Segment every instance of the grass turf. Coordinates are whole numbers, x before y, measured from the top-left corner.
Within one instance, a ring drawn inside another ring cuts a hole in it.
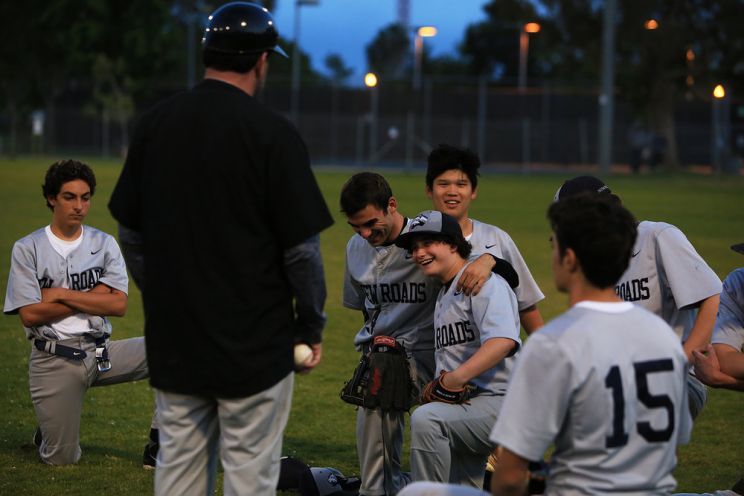
[[[16,316],[0,317],[0,368],[4,401],[0,405],[0,494],[46,494],[69,495],[95,491],[112,496],[152,493],[152,473],[141,469],[141,452],[146,441],[153,402],[153,392],[145,382],[93,389],[88,393],[81,421],[82,460],[72,467],[49,467],[39,463],[31,439],[36,423],[28,392],[27,373],[29,347]],[[355,450],[355,410],[338,399],[338,392],[358,361],[351,342],[362,321],[359,314],[340,306],[345,244],[352,232],[337,209],[340,187],[354,170],[317,172],[317,177],[337,223],[321,235],[328,291],[323,363],[312,374],[297,377],[292,410],[282,452],[299,457],[313,466],[335,466],[347,476],[358,474]],[[637,177],[612,175],[607,182],[639,219],[663,220],[679,226],[720,277],[744,263],[744,258],[728,249],[732,243],[744,241],[744,178],[657,174]],[[549,231],[544,210],[563,179],[574,174],[567,172],[561,175],[486,175],[480,178],[479,195],[471,210],[472,217],[503,227],[515,240],[547,298],[539,307],[547,320],[566,309],[566,297],[554,291],[550,271]],[[680,490],[701,492],[730,487],[744,470],[744,422],[741,414],[744,395],[713,389],[708,404],[696,423],[691,443],[681,448],[676,475]],[[47,156],[0,161],[0,227],[0,291],[4,294],[12,245],[17,239],[50,221],[50,212],[45,208],[40,187],[45,169],[53,160]],[[120,162],[89,158],[100,182],[86,223],[111,233],[117,232],[106,205],[120,169]],[[409,174],[385,171],[404,214],[411,215],[431,207],[424,194],[422,171]],[[140,294],[131,283],[128,314],[113,321],[115,339],[142,335],[143,319]]]

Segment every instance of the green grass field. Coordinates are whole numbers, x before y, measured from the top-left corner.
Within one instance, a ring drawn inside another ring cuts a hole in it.
[[[3,399],[0,403],[0,494],[74,495],[78,494],[135,495],[152,493],[153,474],[141,469],[141,451],[146,441],[154,395],[146,382],[90,390],[81,421],[82,460],[76,466],[56,468],[39,463],[31,439],[36,424],[27,386],[28,345],[16,316],[0,317],[0,371]],[[284,445],[284,453],[298,456],[313,466],[335,466],[347,476],[358,474],[354,442],[355,409],[339,400],[338,392],[357,362],[351,340],[361,324],[361,316],[340,306],[345,244],[352,231],[338,212],[338,195],[342,184],[353,170],[341,172],[319,171],[317,176],[328,203],[336,218],[336,224],[321,235],[328,290],[328,324],[325,334],[323,363],[311,374],[297,377],[294,400]],[[744,258],[728,249],[731,244],[744,241],[744,178],[660,174],[637,177],[613,176],[606,181],[640,219],[663,220],[678,225],[721,278],[744,263]],[[513,236],[547,298],[539,305],[546,320],[565,310],[566,297],[554,291],[550,271],[549,231],[545,218],[546,207],[565,175],[487,175],[481,178],[478,197],[471,212],[474,218],[501,226]],[[715,390],[696,424],[691,444],[680,448],[677,475],[679,490],[701,492],[730,487],[744,471],[744,395]],[[0,196],[4,205],[0,210],[0,291],[4,295],[13,241],[50,222],[50,212],[45,208],[40,186],[51,158],[40,157],[0,161]],[[121,162],[90,158],[100,184],[87,223],[114,234],[117,229],[106,207]],[[412,215],[431,206],[424,194],[422,173],[407,174],[386,172],[404,214]],[[142,334],[143,318],[139,293],[131,283],[128,315],[113,321],[115,339]],[[192,199],[184,198],[184,209]],[[288,211],[287,205],[275,206]]]

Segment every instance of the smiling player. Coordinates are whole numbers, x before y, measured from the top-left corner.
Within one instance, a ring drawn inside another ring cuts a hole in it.
[[[434,316],[436,377],[425,389],[422,400],[428,403],[415,410],[411,419],[411,457],[412,479],[454,483],[482,487],[486,460],[493,447],[488,437],[500,410],[512,362],[511,358],[521,346],[516,296],[506,281],[498,276],[490,276],[477,295],[469,296],[457,289],[457,282],[464,272],[471,249],[454,217],[435,211],[425,211],[414,218],[408,231],[397,238],[396,245],[409,251],[422,273],[444,283],[437,297]]]
[[[513,240],[503,229],[469,218],[469,209],[472,201],[477,198],[478,173],[480,162],[479,157],[469,150],[443,144],[432,151],[427,159],[426,194],[432,201],[434,208],[455,218],[458,222],[465,238],[472,246],[472,258],[487,253],[506,260],[513,266],[519,277],[519,284],[515,289],[519,306],[520,321],[528,335],[543,326],[543,319],[536,305],[544,297]],[[475,281],[467,269],[458,282],[458,288],[471,287]]]

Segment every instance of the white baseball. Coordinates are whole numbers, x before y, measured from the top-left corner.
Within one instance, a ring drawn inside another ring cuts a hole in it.
[[[313,352],[311,347],[303,343],[299,343],[294,346],[294,362],[296,367],[302,367],[312,356]]]

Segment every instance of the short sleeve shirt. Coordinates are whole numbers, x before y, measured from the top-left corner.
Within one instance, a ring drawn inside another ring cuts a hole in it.
[[[669,224],[661,222],[641,221],[638,226],[638,235],[628,267],[616,285],[616,292],[623,299],[634,303],[658,315],[672,327],[682,342],[686,341],[695,321],[697,309],[694,305],[704,299],[720,293],[722,288],[720,279],[696,251],[684,234],[677,228]]]
[[[332,225],[331,217],[311,169],[306,146],[293,125],[253,97],[233,85],[207,78],[193,89],[165,100],[142,116],[134,132],[127,159],[109,205],[112,214],[122,225],[142,233],[144,252],[146,343],[152,386],[177,393],[229,397],[249,396],[272,386],[293,370],[292,343],[294,338],[292,292],[283,270],[283,252]]]
[[[125,293],[128,291],[128,280],[125,263],[118,245],[113,237],[97,229],[84,225],[81,243],[65,257],[59,254],[51,244],[45,228],[40,229],[17,241],[12,250],[10,270],[4,306],[4,314],[17,314],[21,307],[42,302],[41,288],[65,288],[81,291],[88,291],[100,283]],[[86,314],[79,313],[60,321],[25,329],[28,337],[57,340],[64,339],[87,333],[92,330]]]
[[[668,325],[650,312],[626,303],[581,302],[531,336],[517,359],[499,417],[491,435],[491,440],[527,460],[540,460],[550,444],[555,443],[545,494],[669,494],[676,484],[671,471],[675,468],[677,445],[688,441],[692,423],[687,402],[687,361],[679,341]]]
[[[471,261],[485,253],[489,253],[506,260],[513,266],[519,277],[519,285],[513,290],[516,294],[520,311],[538,303],[544,296],[532,275],[518,248],[508,233],[497,227],[472,219],[473,231],[468,240],[472,246]]]
[[[744,352],[744,268],[740,268],[731,272],[724,280],[720,303],[712,339],[712,344],[726,344],[739,351]]]
[[[468,296],[456,289],[457,281],[466,267],[462,267],[451,283],[441,289],[437,299],[434,317],[434,330],[436,377],[444,370],[453,371],[472,357],[487,340],[494,338],[512,339],[515,343],[514,352],[495,366],[475,377],[470,381],[482,390],[500,394],[505,393],[508,379],[515,355],[521,344],[519,333],[520,325],[515,294],[503,278],[492,274],[476,296]]]

